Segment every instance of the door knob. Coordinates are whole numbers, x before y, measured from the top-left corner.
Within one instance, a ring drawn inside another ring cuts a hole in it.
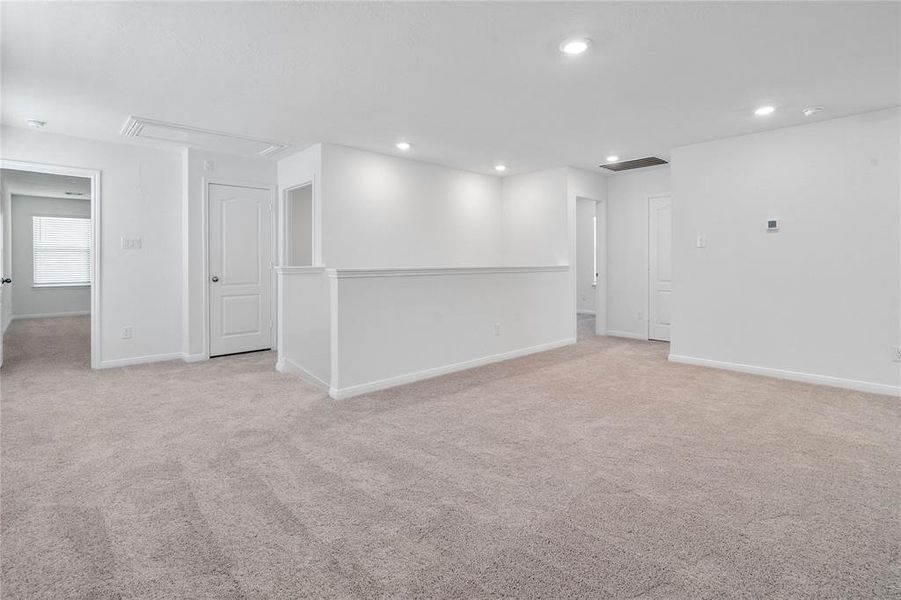
[[[217,282],[219,281],[219,277],[217,276],[212,276],[211,280],[213,281],[211,282]]]
[[[12,280],[9,278],[3,278],[1,279],[0,280],[0,284],[5,284],[12,283]]]

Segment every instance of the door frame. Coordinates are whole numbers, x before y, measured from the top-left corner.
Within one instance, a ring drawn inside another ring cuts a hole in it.
[[[277,320],[276,277],[274,269],[276,263],[275,259],[277,255],[277,230],[276,187],[270,184],[216,177],[202,177],[203,195],[201,208],[202,212],[201,218],[203,225],[202,256],[202,274],[204,282],[202,300],[203,350],[202,354],[205,359],[210,359],[210,295],[209,291],[210,277],[209,263],[210,255],[209,243],[210,239],[209,230],[210,203],[209,185],[222,185],[266,190],[269,194],[270,208],[270,247],[269,251],[270,285],[270,316],[272,323],[270,334],[271,348],[276,348],[276,334],[278,326]]]
[[[644,336],[646,340],[651,341],[650,334],[651,300],[651,296],[653,292],[653,286],[651,282],[651,273],[650,269],[651,257],[651,204],[653,200],[667,198],[672,202],[672,194],[655,194],[647,197],[646,208],[646,218],[647,222],[646,231],[647,235],[646,258],[646,307],[644,325]],[[670,210],[673,209],[671,204]]]
[[[82,177],[90,180],[91,189],[90,202],[90,212],[92,224],[91,247],[90,321],[91,337],[90,362],[92,370],[102,368],[101,289],[101,213],[102,201],[101,170],[17,160],[0,159],[0,169],[10,169],[56,175],[64,175]],[[11,229],[11,219],[4,218],[3,244],[5,244]]]
[[[607,335],[607,314],[608,310],[607,301],[607,202],[584,196],[576,196],[575,201],[572,231],[573,237],[572,268],[573,290],[573,310],[577,333],[578,309],[578,254],[577,250],[578,212],[578,204],[579,200],[594,202],[597,221],[595,233],[598,242],[596,247],[598,274],[595,290],[595,335]]]
[[[320,238],[321,232],[319,227],[320,219],[320,209],[317,197],[315,176],[305,181],[283,188],[279,199],[280,203],[279,210],[282,220],[281,226],[279,229],[280,237],[276,244],[280,247],[279,260],[279,266],[295,266],[289,260],[293,250],[293,241],[288,229],[293,224],[293,212],[288,201],[289,193],[297,189],[308,186],[311,188],[312,220],[312,245],[311,252],[312,264],[308,266],[320,265]]]

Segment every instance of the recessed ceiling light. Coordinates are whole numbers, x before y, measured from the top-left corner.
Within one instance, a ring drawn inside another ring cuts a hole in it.
[[[402,142],[398,142],[396,145],[397,148],[403,151],[407,151],[411,148],[411,144],[407,142],[403,141]]]
[[[775,111],[775,107],[767,105],[768,106],[762,106],[758,108],[753,113],[758,116],[766,116],[771,114]]]
[[[586,38],[572,38],[561,43],[559,47],[561,52],[570,56],[576,56],[585,53],[589,48],[591,44],[590,40]]]
[[[503,172],[505,171],[507,167],[505,165],[501,164],[496,164],[498,165],[495,165],[494,169],[499,172]]]
[[[606,158],[608,164],[609,163],[614,163],[619,161],[619,156],[615,155],[611,155]]]
[[[814,106],[810,107],[807,107],[802,110],[803,115],[808,117],[823,111],[825,109],[820,106]]]
[[[45,127],[46,123],[47,122],[35,119],[28,119],[26,122],[29,126],[36,129],[40,129]]]

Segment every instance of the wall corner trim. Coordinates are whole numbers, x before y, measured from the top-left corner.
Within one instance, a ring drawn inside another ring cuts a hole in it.
[[[893,396],[901,399],[901,385],[897,386],[857,380],[765,367],[682,355],[670,354],[668,358],[670,362],[732,371],[806,383],[840,388],[869,393]]]

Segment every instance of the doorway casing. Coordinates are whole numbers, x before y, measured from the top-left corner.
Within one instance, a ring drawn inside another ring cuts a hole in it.
[[[91,288],[90,297],[91,358],[90,363],[92,369],[103,368],[101,326],[102,322],[101,303],[101,209],[102,205],[101,174],[100,170],[14,160],[0,159],[0,169],[19,170],[54,175],[74,176],[89,179],[91,187],[90,204],[91,226],[91,258],[90,263],[91,273],[90,284]],[[8,231],[7,219],[4,219],[4,244]]]

